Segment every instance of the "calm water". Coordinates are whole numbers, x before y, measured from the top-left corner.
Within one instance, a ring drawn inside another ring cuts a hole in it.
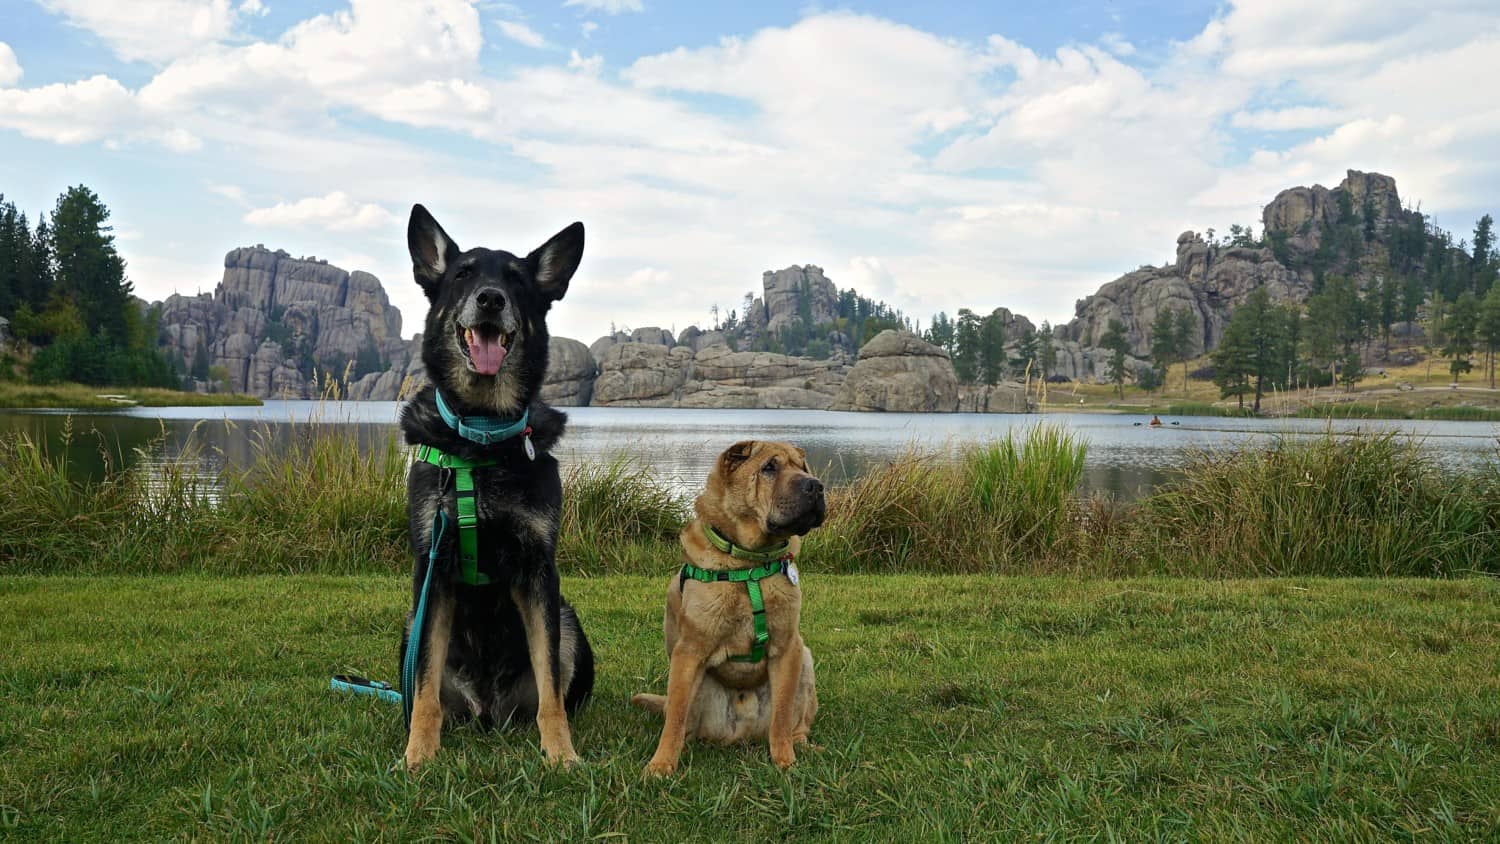
[[[960,414],[873,414],[783,410],[720,410],[571,408],[568,433],[556,453],[563,464],[604,460],[622,452],[646,460],[661,477],[684,491],[699,488],[717,452],[740,438],[786,439],[807,449],[811,464],[822,469],[825,480],[839,483],[913,446],[948,453],[954,444],[990,439],[1042,423],[1065,426],[1088,444],[1084,488],[1135,499],[1166,479],[1198,449],[1237,445],[1277,436],[1317,436],[1330,429],[1345,433],[1395,430],[1412,434],[1447,467],[1473,466],[1495,456],[1498,424],[1463,422],[1268,420],[1185,417],[1156,430],[1140,424],[1146,417],[1078,414],[1002,415]],[[265,447],[275,448],[316,425],[352,426],[360,442],[375,445],[395,434],[396,402],[328,403],[304,401],[271,401],[260,407],[206,408],[132,408],[106,412],[0,411],[0,433],[21,429],[46,440],[54,451],[65,449],[76,476],[100,478],[107,459],[142,472],[178,455],[190,441],[197,441],[205,477],[227,464],[246,465]]]

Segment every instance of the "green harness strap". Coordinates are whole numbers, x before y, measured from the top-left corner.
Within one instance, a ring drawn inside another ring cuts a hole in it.
[[[431,446],[423,445],[417,448],[416,459],[453,472],[459,540],[460,582],[467,585],[487,585],[491,583],[490,577],[478,570],[477,535],[477,497],[472,470],[496,465],[496,460],[470,460],[451,455]]]
[[[736,558],[763,563],[754,569],[722,570],[703,569],[688,562],[682,567],[679,578],[679,590],[683,588],[689,579],[704,583],[725,582],[745,583],[751,605],[754,636],[749,654],[729,656],[730,662],[757,663],[763,660],[769,636],[760,581],[776,575],[789,572],[793,557],[786,542],[771,548],[756,550],[745,549],[735,545],[705,523],[704,530],[709,542],[717,549]]]

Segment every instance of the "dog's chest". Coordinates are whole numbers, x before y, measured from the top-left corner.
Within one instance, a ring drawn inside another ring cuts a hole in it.
[[[748,590],[744,583],[702,583],[686,597],[684,608],[686,615],[705,628],[704,632],[730,654],[748,654],[754,637],[753,613]],[[796,633],[800,622],[801,590],[786,577],[779,575],[760,581],[771,650],[777,650]]]

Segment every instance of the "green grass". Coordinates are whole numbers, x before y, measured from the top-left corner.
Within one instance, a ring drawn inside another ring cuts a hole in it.
[[[1200,454],[1174,479],[1134,505],[1077,494],[1085,447],[1066,433],[1044,425],[1010,438],[962,447],[957,455],[909,453],[829,491],[829,519],[804,543],[803,556],[816,570],[843,573],[907,572],[1017,574],[1262,576],[1266,575],[1451,576],[1500,571],[1500,463],[1466,476],[1440,471],[1430,452],[1398,436],[1300,438]],[[193,456],[143,471],[110,471],[100,483],[72,480],[65,462],[20,433],[0,438],[0,574],[293,573],[397,573],[409,570],[405,517],[405,454],[393,438],[363,444],[351,428],[307,428],[289,448],[267,449],[248,467],[205,477]],[[670,569],[680,556],[676,538],[689,507],[641,464],[623,460],[575,468],[566,478],[558,561],[565,574],[652,574]]]
[[[120,403],[100,397],[104,395],[123,395],[143,407],[198,406],[261,405],[262,401],[256,397],[233,393],[206,394],[145,387],[94,387],[78,384],[34,385],[0,381],[0,408],[110,409],[125,406]]]
[[[541,763],[534,728],[492,732],[452,729],[436,762],[414,777],[394,768],[403,743],[398,706],[328,692],[327,675],[350,670],[391,679],[409,582],[395,576],[0,578],[5,666],[0,681],[0,836],[16,840],[633,840],[1495,840],[1500,831],[1500,684],[1493,659],[1500,646],[1500,582],[1493,580],[1092,580],[978,577],[824,576],[807,566],[803,632],[817,659],[820,711],[812,734],[822,751],[805,751],[787,774],[770,766],[764,745],[725,749],[690,744],[680,774],[666,782],[642,782],[638,774],[654,748],[660,721],[626,704],[632,692],[666,687],[659,623],[664,577],[603,577],[565,581],[600,658],[596,698],[573,722],[583,768],[551,772]]]
[[[1242,408],[1235,406],[1221,406],[1208,402],[1183,401],[1165,405],[1159,408],[1154,408],[1153,412],[1165,415],[1178,416],[1242,417],[1250,417],[1255,415],[1249,406]]]
[[[1500,409],[1459,405],[1422,408],[1409,408],[1396,405],[1376,405],[1360,403],[1329,403],[1302,407],[1294,415],[1300,418],[1336,419],[1376,419],[1466,421],[1500,421]]]

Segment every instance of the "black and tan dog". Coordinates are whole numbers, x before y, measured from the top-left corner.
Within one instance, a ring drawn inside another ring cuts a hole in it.
[[[668,586],[663,630],[670,663],[667,695],[638,694],[633,703],[666,716],[657,750],[644,771],[648,775],[667,775],[676,769],[686,736],[724,744],[769,737],[771,759],[783,768],[795,761],[794,744],[806,744],[817,706],[812,655],[800,636],[801,593],[794,561],[801,536],[822,523],[825,511],[823,484],[809,473],[804,451],[785,443],[745,441],[735,444],[720,455],[703,492],[695,501],[696,517],[679,536],[688,565]],[[757,620],[756,594],[764,610]]]
[[[538,399],[548,360],[549,337],[544,319],[553,302],[562,298],[583,254],[583,224],[573,223],[525,257],[483,248],[462,251],[420,204],[412,209],[407,236],[416,279],[430,300],[421,352],[430,383],[402,409],[400,423],[407,442],[420,448],[408,478],[409,534],[416,561],[412,610],[415,617],[431,559],[433,568],[421,630],[407,628],[406,637],[420,637],[405,758],[413,770],[437,753],[444,718],[492,724],[535,718],[546,759],[555,763],[577,762],[567,716],[592,692],[594,657],[573,609],[561,598],[554,556],[560,517],[561,489],[557,461],[547,452],[563,433],[566,417]],[[465,485],[472,485],[470,556],[462,546],[459,499],[470,497]],[[437,521],[447,524],[436,553],[429,555]]]

